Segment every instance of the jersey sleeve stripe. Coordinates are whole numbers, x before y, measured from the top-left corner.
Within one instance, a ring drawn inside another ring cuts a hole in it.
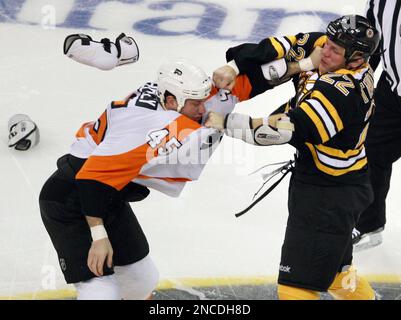
[[[208,95],[207,100],[214,96],[215,95],[219,92],[219,89],[215,86],[213,85],[210,92],[209,97]],[[237,80],[239,77],[241,76],[237,76]]]
[[[84,123],[76,133],[75,136],[77,138],[86,138],[86,136],[85,129],[94,125],[94,122],[86,122],[88,123]]]
[[[329,113],[332,119],[333,119],[336,126],[337,132],[338,132],[344,129],[344,126],[342,121],[336,109],[328,99],[319,91],[313,91],[311,97],[311,98],[315,98],[318,99]]]
[[[314,42],[314,48],[317,47],[323,47],[324,45],[327,41],[327,37],[328,36],[324,35],[320,37]]]
[[[283,46],[285,50],[284,54],[285,56],[288,51],[289,51],[291,47],[291,43],[289,43],[285,37],[276,37],[276,40]]]
[[[246,75],[238,75],[236,79],[235,85],[231,93],[238,98],[240,102],[249,99],[252,91],[252,86],[249,79]]]
[[[328,141],[329,139],[329,135],[322,121],[314,109],[306,102],[302,102],[300,106],[300,108],[304,111],[314,124],[316,128],[323,143]]]
[[[296,44],[297,40],[296,36],[287,36],[283,37],[285,38],[291,47]]]
[[[98,127],[96,130],[94,126],[92,126],[89,130],[89,132],[93,139],[97,145],[101,143],[103,141],[105,134],[107,130],[108,122],[107,115],[107,111],[104,111],[97,121]]]
[[[283,58],[285,55],[285,47],[280,42],[275,39],[277,38],[272,37],[270,38],[268,38],[273,46],[275,50],[277,53],[277,59]]]

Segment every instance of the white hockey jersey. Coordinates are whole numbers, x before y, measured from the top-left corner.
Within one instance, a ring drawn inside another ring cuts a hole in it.
[[[80,171],[76,174],[76,179],[84,179],[95,180],[120,190],[131,181],[157,190],[170,196],[179,196],[186,182],[198,179],[206,163],[221,140],[221,133],[213,129],[207,128],[183,115],[174,111],[167,111],[163,109],[159,102],[157,91],[157,84],[147,83],[124,101],[115,101],[110,104],[96,122],[90,122],[83,124],[76,134],[76,141],[71,145],[70,153],[79,158],[87,159]],[[240,76],[232,93],[214,88],[205,104],[207,111],[213,110],[225,114],[232,111],[236,103],[249,98],[251,86],[246,76]]]

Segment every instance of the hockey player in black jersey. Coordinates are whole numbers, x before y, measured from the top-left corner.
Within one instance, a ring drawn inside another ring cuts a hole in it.
[[[288,143],[297,148],[297,156],[290,183],[288,206],[289,214],[280,265],[278,293],[280,299],[317,299],[320,292],[329,292],[335,299],[375,299],[375,293],[366,280],[357,276],[352,264],[352,231],[360,214],[372,201],[372,190],[369,182],[368,165],[364,144],[370,119],[374,111],[373,92],[373,72],[367,61],[379,43],[379,32],[362,16],[343,16],[328,25],[326,33],[308,33],[290,37],[275,37],[264,40],[258,44],[244,44],[227,51],[227,57],[238,73],[247,72],[254,64],[264,65],[260,70],[260,81],[271,81],[279,75],[279,80],[287,80],[285,63],[281,67],[277,61],[283,57],[287,61],[298,61],[309,55],[315,47],[322,47],[319,68],[292,77],[296,90],[296,95],[266,118],[251,119],[248,115],[233,113],[224,118],[218,114],[210,113],[207,125],[223,130],[228,135],[256,145],[274,145]],[[226,78],[221,78],[223,85],[231,82]],[[300,69],[306,68],[300,64]]]

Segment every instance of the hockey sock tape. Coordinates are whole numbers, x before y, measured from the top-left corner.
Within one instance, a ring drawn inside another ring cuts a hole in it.
[[[90,228],[92,239],[94,241],[100,240],[108,237],[107,233],[103,225],[98,225]]]
[[[312,60],[309,56],[308,58],[303,59],[299,61],[299,66],[302,71],[309,71],[315,69],[315,68],[313,64]]]

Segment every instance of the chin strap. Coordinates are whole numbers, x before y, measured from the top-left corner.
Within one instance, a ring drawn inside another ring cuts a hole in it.
[[[183,107],[184,106],[181,106],[177,104],[177,110],[175,110],[179,113],[181,113],[181,111]]]

